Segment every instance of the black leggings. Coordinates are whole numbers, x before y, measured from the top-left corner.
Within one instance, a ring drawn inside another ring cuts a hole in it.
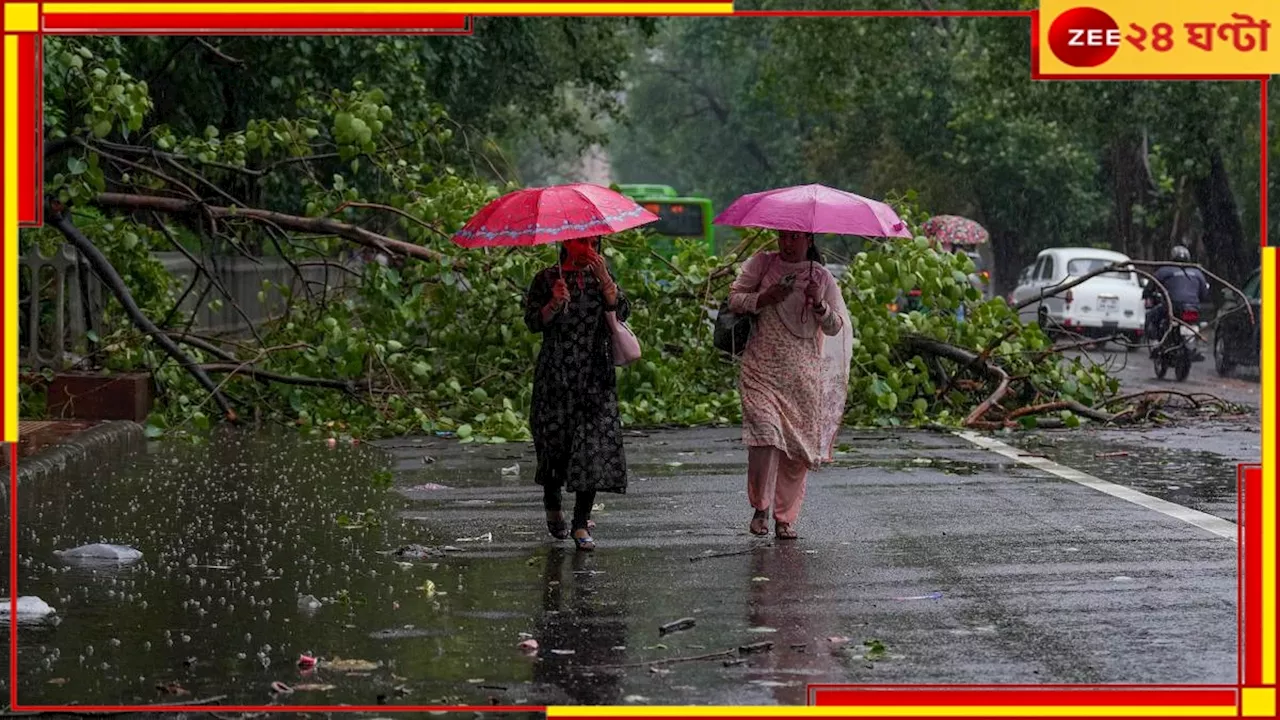
[[[596,490],[576,492],[571,530],[586,529],[596,494]],[[559,485],[545,485],[544,490],[544,507],[547,513],[562,512],[562,491]]]

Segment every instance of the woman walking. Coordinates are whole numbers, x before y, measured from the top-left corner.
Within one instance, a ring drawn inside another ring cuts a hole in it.
[[[558,539],[572,537],[580,551],[595,550],[595,542],[590,533],[590,514],[597,492],[626,493],[627,477],[618,407],[611,329],[605,314],[614,310],[619,321],[626,321],[631,307],[601,257],[599,237],[568,240],[561,245],[560,264],[537,273],[525,298],[525,322],[531,331],[544,335],[536,365],[530,422],[537,456],[536,482],[543,487],[548,532]],[[566,524],[562,504],[562,488],[575,494],[571,529]]]
[[[731,288],[729,306],[734,313],[756,315],[755,327],[743,352],[739,384],[743,413],[743,441],[748,447],[748,498],[755,511],[748,529],[755,535],[766,535],[771,510],[777,539],[796,539],[795,524],[804,498],[807,473],[831,456],[846,397],[852,337],[847,310],[835,279],[823,265],[811,233],[780,231],[777,252],[760,252],[748,260]]]

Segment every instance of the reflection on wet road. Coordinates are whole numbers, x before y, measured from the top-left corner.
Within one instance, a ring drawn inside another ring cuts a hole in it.
[[[629,433],[628,453],[634,478],[627,496],[601,495],[595,515],[601,550],[587,555],[545,536],[531,448],[517,445],[471,446],[411,437],[373,448],[334,447],[292,436],[225,436],[209,447],[166,446],[85,477],[21,490],[20,594],[40,596],[56,608],[61,622],[21,630],[19,691],[22,702],[145,703],[228,695],[226,702],[441,704],[795,704],[805,702],[807,684],[839,682],[1232,682],[1235,675],[1235,546],[1192,526],[1012,462],[947,434],[856,432],[842,434],[838,462],[812,475],[796,542],[750,537],[738,429]],[[1175,499],[1234,519],[1230,460],[1190,455],[1178,460],[1191,481],[1173,478],[1144,447],[1123,448],[1107,437],[1041,435],[1041,452],[1113,481],[1116,473]],[[99,540],[133,545],[145,553],[140,563],[120,568],[79,568],[62,563],[52,551]],[[384,467],[393,469],[394,493],[375,489]],[[662,625],[692,617],[692,627],[663,633]],[[320,659],[315,668],[298,667],[304,652]]]

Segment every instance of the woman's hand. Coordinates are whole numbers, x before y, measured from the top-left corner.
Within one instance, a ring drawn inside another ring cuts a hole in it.
[[[588,261],[588,266],[599,282],[607,305],[615,305],[617,302],[617,287],[609,273],[604,257],[594,252],[590,254]]]
[[[822,302],[822,298],[825,293],[823,284],[812,280],[806,286],[804,291],[807,304],[816,310],[819,316],[825,314],[825,307]]]
[[[552,290],[552,299],[550,305],[555,311],[560,311],[567,305],[570,297],[568,287],[563,278],[559,278],[553,285]]]
[[[760,309],[781,303],[793,293],[795,289],[793,284],[779,282],[774,284],[768,289],[758,295],[757,300],[757,308]]]

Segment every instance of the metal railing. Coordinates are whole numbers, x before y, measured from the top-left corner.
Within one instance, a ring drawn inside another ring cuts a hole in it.
[[[102,307],[102,286],[72,246],[63,243],[48,257],[34,246],[19,256],[20,287],[25,280],[27,293],[19,301],[21,346],[18,352],[22,363],[35,372],[46,369],[62,370],[74,364],[76,357],[88,352],[89,332],[99,329]],[[50,302],[52,306],[51,328],[47,326],[42,314]]]
[[[104,302],[104,287],[73,246],[61,243],[51,257],[43,255],[35,245],[24,249],[19,258],[20,285],[25,284],[25,291],[20,299],[20,363],[35,373],[47,369],[59,371],[74,367],[91,350],[90,331],[101,333]],[[288,286],[296,297],[306,294],[292,268],[282,258],[268,257],[253,261],[239,255],[199,259],[221,286],[213,288],[204,276],[179,307],[182,312],[194,314],[193,331],[217,335],[241,335],[249,332],[251,322],[255,326],[279,316],[286,308],[286,299],[276,286]],[[360,261],[354,259],[343,262],[299,262],[301,273],[313,293],[331,293],[356,281]],[[178,281],[180,294],[196,273],[196,266],[179,252],[162,252],[153,254]],[[220,299],[220,307],[209,304]],[[231,301],[222,294],[224,288]]]

